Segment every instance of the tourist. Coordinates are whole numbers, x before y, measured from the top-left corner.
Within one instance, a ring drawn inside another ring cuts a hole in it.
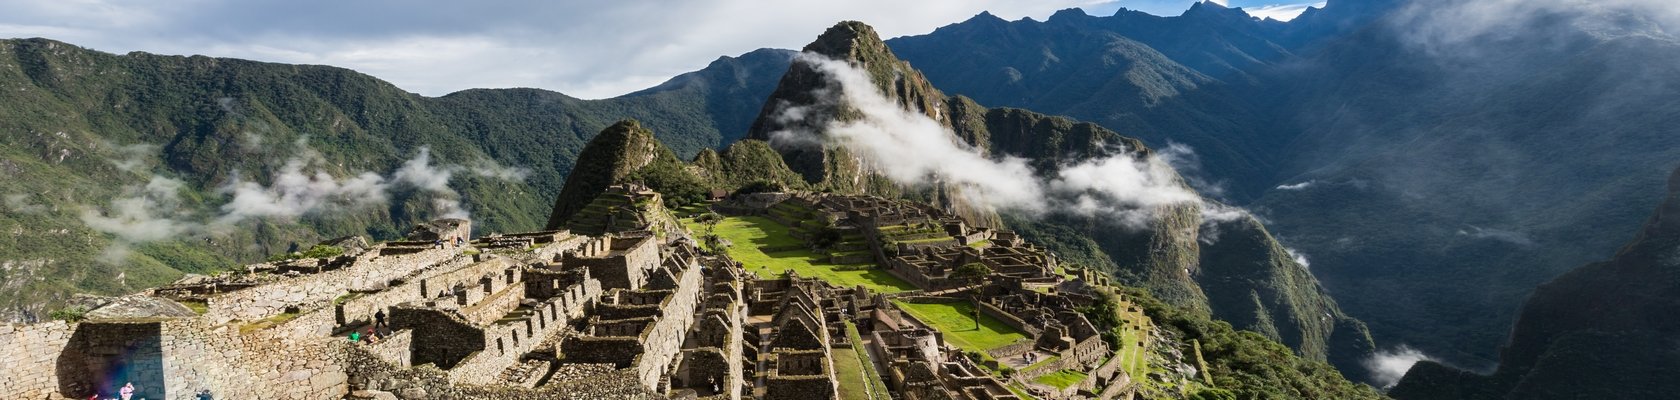
[[[385,321],[386,315],[382,309],[376,312],[374,316],[375,320],[375,327],[381,327],[388,326]]]
[[[440,249],[445,247],[444,246],[443,241],[440,239],[434,239],[434,248]]]
[[[359,341],[361,336],[359,331],[353,331],[349,334],[349,338],[350,342],[354,343]]]
[[[135,391],[135,388],[131,382],[125,384],[119,391],[120,396],[122,400],[132,400],[133,395]]]
[[[203,389],[196,394],[195,400],[213,400],[213,395],[209,389]]]
[[[466,241],[463,237],[457,236],[456,239],[456,245],[459,246],[463,246],[466,242]]]

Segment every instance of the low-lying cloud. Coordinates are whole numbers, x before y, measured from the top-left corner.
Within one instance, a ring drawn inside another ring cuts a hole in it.
[[[1303,190],[1318,184],[1318,180],[1309,180],[1292,184],[1285,184],[1277,186],[1275,189],[1280,190],[1288,190],[1292,191],[1297,190]]]
[[[1459,229],[1456,233],[1461,236],[1467,236],[1473,238],[1499,241],[1522,246],[1528,246],[1534,244],[1533,240],[1527,234],[1516,231],[1491,228],[1486,228],[1473,225],[1466,225],[1464,229]]]
[[[83,207],[79,218],[88,228],[114,236],[114,242],[105,250],[102,260],[117,264],[126,259],[133,245],[208,234],[251,219],[272,219],[293,220],[308,215],[384,207],[400,195],[414,194],[429,197],[432,218],[465,218],[469,216],[460,193],[450,184],[465,172],[481,178],[520,182],[530,173],[528,169],[503,166],[487,159],[468,166],[435,163],[429,148],[423,147],[388,176],[369,171],[357,172],[342,176],[327,171],[325,158],[299,141],[298,155],[287,159],[267,182],[249,179],[237,172],[215,191],[228,199],[211,212],[197,213],[182,204],[178,193],[187,185],[180,180],[148,174],[147,183],[128,186],[105,207]],[[139,153],[144,150],[156,150],[155,146],[122,146],[111,162],[126,171],[142,173],[148,156]],[[3,197],[5,209],[22,213],[45,211],[45,206],[31,203],[28,195],[13,193]]]
[[[1420,361],[1433,361],[1434,359],[1408,346],[1402,345],[1396,348],[1378,351],[1362,363],[1369,370],[1373,381],[1383,388],[1390,388],[1399,382],[1413,365]]]
[[[1295,249],[1286,247],[1286,252],[1291,258],[1295,262],[1305,269],[1310,269],[1310,261],[1305,253]]]
[[[115,242],[104,250],[100,259],[110,263],[118,263],[126,259],[132,244],[177,238],[189,232],[193,225],[185,220],[191,214],[180,207],[179,192],[184,185],[180,180],[154,176],[144,185],[131,185],[123,188],[121,195],[111,201],[106,209],[84,208],[79,215],[80,220],[91,229],[115,236]]]
[[[900,183],[919,185],[944,184],[960,188],[961,195],[971,202],[1001,210],[1037,215],[1063,212],[1108,218],[1135,228],[1150,220],[1154,208],[1177,205],[1201,205],[1208,210],[1229,211],[1224,207],[1212,206],[1184,185],[1173,169],[1157,157],[1140,157],[1133,148],[1115,147],[1104,156],[1055,167],[1054,171],[1038,171],[1028,165],[1027,160],[1011,156],[988,157],[975,148],[959,141],[943,124],[923,114],[907,110],[881,93],[866,73],[844,62],[812,54],[803,54],[795,61],[808,64],[829,77],[829,87],[820,90],[816,97],[828,101],[841,101],[857,110],[859,117],[851,120],[818,121],[814,124],[788,124],[792,126],[822,126],[822,133],[788,129],[770,134],[774,146],[781,147],[832,144],[848,147],[861,157],[873,170]],[[815,117],[806,108],[787,107],[776,117],[786,122]]]

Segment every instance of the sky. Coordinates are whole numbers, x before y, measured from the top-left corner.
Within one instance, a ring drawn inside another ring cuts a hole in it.
[[[617,1],[597,2],[579,0],[474,2],[381,0],[0,0],[0,38],[44,37],[111,53],[197,54],[285,63],[330,65],[354,69],[391,82],[408,91],[434,97],[469,88],[536,87],[588,99],[611,97],[654,86],[680,73],[701,69],[720,56],[734,56],[764,47],[798,49],[839,20],[860,20],[873,26],[886,38],[924,33],[987,11],[1006,19],[1044,19],[1059,9],[1078,7],[1093,15],[1110,15],[1122,7],[1162,15],[1178,15],[1195,0],[856,0],[841,2],[811,0]],[[1310,0],[1211,0],[1279,19],[1293,18]]]

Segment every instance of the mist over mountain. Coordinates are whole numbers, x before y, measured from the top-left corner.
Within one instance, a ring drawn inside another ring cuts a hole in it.
[[[1311,265],[1312,271],[1351,314],[1369,322],[1380,344],[1406,346],[1461,365],[1488,368],[1520,301],[1535,286],[1572,267],[1613,252],[1657,198],[1644,188],[1661,181],[1677,151],[1672,88],[1677,80],[1671,6],[1661,2],[1538,2],[1334,1],[1286,23],[1249,18],[1237,10],[1202,2],[1177,17],[1124,12],[1102,18],[1068,10],[1043,21],[1006,21],[984,14],[925,35],[892,39],[887,42],[939,87],[988,105],[1017,106],[1089,120],[1160,147],[1179,143],[1194,151],[1197,169],[1188,178],[1202,191],[1256,211],[1280,239]]]
[[[1387,386],[1400,379],[1398,398],[1542,398],[1581,389],[1555,383],[1575,374],[1655,388],[1656,384],[1608,374],[1643,365],[1668,372],[1664,353],[1632,354],[1605,346],[1670,346],[1664,326],[1648,321],[1675,293],[1659,287],[1662,245],[1659,191],[1680,153],[1680,43],[1680,8],[1661,0],[1573,1],[1333,0],[1288,22],[1253,18],[1242,10],[1204,1],[1173,17],[1122,10],[1108,17],[1067,9],[1044,20],[1007,21],[986,12],[927,34],[882,40],[865,23],[841,23],[801,51],[767,49],[718,59],[705,68],[618,98],[586,101],[543,89],[471,89],[435,98],[417,95],[370,76],[335,67],[133,53],[115,56],[47,39],[0,40],[0,159],[9,182],[0,191],[0,319],[36,318],[74,292],[127,293],[349,234],[391,240],[406,226],[440,216],[470,216],[482,233],[561,227],[608,184],[649,182],[667,196],[705,197],[712,189],[762,187],[879,195],[928,202],[983,226],[1012,229],[1071,263],[1100,269],[1202,322],[1216,319],[1287,346],[1307,362],[1327,361],[1350,378]]]
[[[0,223],[9,233],[7,246],[0,246],[1,317],[45,316],[44,306],[78,292],[121,294],[169,282],[184,273],[203,273],[297,249],[325,238],[359,234],[389,240],[413,223],[447,215],[468,215],[486,232],[538,229],[585,141],[608,124],[627,116],[643,117],[666,133],[663,139],[685,156],[726,143],[739,136],[792,57],[788,51],[764,50],[719,59],[705,69],[676,77],[664,84],[615,99],[586,101],[539,89],[468,90],[433,99],[409,93],[372,77],[341,68],[275,64],[220,58],[101,53],[46,39],[0,40],[0,129],[14,133],[0,136],[0,169],[12,176],[1,191]]]
[[[1680,243],[1680,183],[1680,170],[1676,170],[1667,183],[1667,197],[1632,240],[1610,259],[1576,268],[1541,286],[1527,299],[1500,357],[1500,367],[1490,376],[1481,376],[1429,361],[1416,365],[1390,393],[1397,399],[1458,399],[1661,398],[1680,388],[1671,377],[1680,370],[1680,345],[1676,338],[1680,325],[1667,315],[1680,305]]]

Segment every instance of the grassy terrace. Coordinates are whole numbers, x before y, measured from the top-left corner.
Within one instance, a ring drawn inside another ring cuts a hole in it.
[[[727,217],[716,225],[715,234],[733,244],[726,249],[730,257],[744,264],[747,270],[763,277],[778,277],[786,270],[792,270],[801,276],[820,278],[837,285],[847,286],[862,285],[870,290],[883,293],[894,293],[915,289],[912,285],[880,269],[866,269],[869,265],[838,265],[828,262],[828,255],[813,252],[804,247],[804,242],[789,235],[788,228],[768,218],[750,216],[746,217]],[[684,223],[698,234],[704,234],[705,227],[685,218]],[[764,249],[794,249],[766,253]]]
[[[972,313],[975,306],[966,302],[942,303],[919,303],[895,302],[904,310],[943,333],[946,341],[964,350],[981,352],[1006,345],[1026,338],[1025,335],[1001,321],[980,313],[979,329],[975,329],[975,321]]]
[[[1087,378],[1087,374],[1079,371],[1069,370],[1061,370],[1056,372],[1043,375],[1035,379],[1035,382],[1052,386],[1062,390],[1077,384]]]

